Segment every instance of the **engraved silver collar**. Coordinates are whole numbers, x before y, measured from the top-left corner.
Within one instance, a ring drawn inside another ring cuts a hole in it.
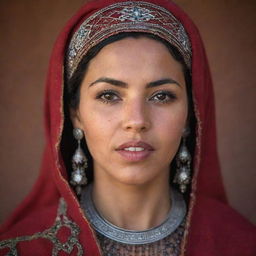
[[[171,188],[171,193],[172,207],[170,211],[166,220],[160,225],[156,227],[149,229],[141,231],[136,231],[123,229],[116,226],[112,224],[106,220],[99,214],[94,206],[92,199],[92,186],[91,184],[86,187],[82,193],[81,198],[81,206],[86,216],[94,229],[101,234],[108,238],[121,243],[128,244],[146,244],[155,242],[160,240],[166,237],[176,230],[177,228],[182,222],[186,214],[186,205],[184,201],[183,196],[175,190]]]

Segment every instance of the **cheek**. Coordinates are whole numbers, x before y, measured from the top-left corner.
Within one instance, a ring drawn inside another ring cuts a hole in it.
[[[158,110],[159,109],[153,110],[153,117],[155,125],[160,129],[172,131],[177,131],[177,132],[181,130],[185,127],[187,119],[188,114],[187,105],[187,101],[183,100],[185,101],[180,102],[180,104],[175,105],[160,111]]]
[[[156,113],[155,114],[155,120],[154,124],[156,131],[156,135],[161,137],[159,138],[164,146],[163,148],[173,153],[177,151],[183,131],[186,125],[187,117],[187,104],[181,104],[181,105],[168,111],[164,111]]]
[[[105,106],[97,106],[100,104],[94,104],[89,101],[86,103],[82,103],[80,106],[80,119],[82,127],[84,131],[88,147],[92,150],[96,148],[96,149],[100,151],[102,147],[102,145],[106,145],[110,139],[113,135],[117,123],[116,116],[119,116],[113,114],[113,111],[109,111],[109,108]]]
[[[107,138],[109,138],[108,131],[106,128],[105,122],[104,122],[100,119],[94,116],[89,115],[85,120],[84,118],[83,127],[87,146],[91,154],[91,155],[95,157],[95,153],[101,153],[103,146],[107,144]]]

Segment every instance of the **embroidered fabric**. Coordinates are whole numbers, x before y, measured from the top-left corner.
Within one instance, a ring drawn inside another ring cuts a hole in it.
[[[219,256],[242,255],[256,255],[255,244],[255,228],[243,218],[241,217],[228,206],[221,178],[216,146],[216,136],[213,89],[211,77],[202,41],[197,29],[187,16],[170,0],[146,0],[146,1],[158,4],[173,14],[183,24],[192,44],[193,53],[192,88],[197,123],[195,129],[196,148],[193,157],[194,168],[185,230],[181,244],[180,256],[189,255]],[[84,256],[97,256],[101,255],[91,229],[84,217],[80,208],[66,181],[67,174],[64,165],[65,155],[62,155],[62,141],[65,146],[64,139],[68,134],[64,127],[64,119],[68,117],[63,112],[63,63],[68,44],[67,40],[80,25],[84,18],[119,1],[113,0],[100,0],[98,1],[89,1],[70,21],[62,31],[58,38],[52,53],[46,85],[45,114],[46,147],[41,169],[40,177],[33,190],[7,223],[0,227],[0,235],[1,245],[0,256],[3,251],[9,256],[15,254],[10,251],[6,253],[9,248],[14,249],[32,245],[35,253],[28,253],[24,255],[52,255],[52,248],[47,248],[41,253],[42,243],[46,239],[42,237],[42,233],[33,234],[33,232],[29,233],[29,238],[24,236],[9,240],[12,237],[17,237],[17,232],[21,235],[27,234],[27,223],[32,222],[31,229],[41,231],[50,238],[51,227],[48,214],[43,215],[41,219],[37,219],[38,210],[45,208],[45,212],[52,216],[56,214],[56,206],[61,194],[69,204],[69,213],[72,213],[72,222],[82,227],[79,234],[73,238],[79,240],[74,246],[84,245],[85,249]],[[170,255],[167,250],[163,252],[158,253],[151,252],[151,255]],[[48,238],[46,243],[55,246]],[[140,13],[135,10],[134,14],[140,17]],[[60,249],[59,254],[65,255],[64,251]],[[73,254],[77,255],[77,250],[75,246]],[[117,251],[108,255],[119,255]],[[25,209],[30,209],[27,217]],[[47,227],[47,232],[41,229],[42,227]],[[54,225],[52,238],[54,238],[55,227]],[[125,10],[125,17],[129,16]],[[145,13],[144,17],[151,17]],[[49,206],[47,202],[52,202]]]
[[[180,226],[172,233],[168,236],[158,241],[152,243],[139,245],[130,245],[117,242],[108,238],[101,234],[97,232],[96,234],[102,251],[102,256],[147,256],[176,256],[180,255],[181,249],[181,243],[184,232],[185,226],[185,219]]]
[[[182,55],[186,64],[190,69],[191,65],[191,57],[192,53],[191,46],[188,36],[182,24],[167,10],[151,3],[138,1],[130,1],[128,2],[120,2],[101,9],[101,10],[95,13],[84,21],[72,37],[68,48],[66,70],[69,79],[71,78],[82,58],[87,52],[91,48],[96,45],[101,41],[110,36],[122,32],[145,32],[154,34],[164,39],[177,47],[177,48]]]
[[[51,241],[53,245],[52,253],[51,256],[58,256],[60,252],[64,252],[70,254],[75,247],[77,250],[76,256],[83,256],[83,249],[78,239],[78,237],[80,230],[77,224],[69,219],[66,215],[67,205],[64,199],[60,198],[57,216],[54,225],[48,229],[41,232],[36,233],[29,236],[22,236],[11,239],[0,241],[0,250],[6,248],[10,250],[7,252],[6,256],[19,256],[17,247],[18,243],[27,241],[31,241],[37,239],[46,239]],[[67,227],[70,231],[70,235],[66,242],[61,242],[58,238],[58,231],[63,227]]]

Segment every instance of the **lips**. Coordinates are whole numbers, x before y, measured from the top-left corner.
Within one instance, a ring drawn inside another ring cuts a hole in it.
[[[116,150],[121,156],[123,158],[128,161],[135,162],[145,160],[154,150],[154,148],[149,144],[142,141],[130,141],[119,146]]]

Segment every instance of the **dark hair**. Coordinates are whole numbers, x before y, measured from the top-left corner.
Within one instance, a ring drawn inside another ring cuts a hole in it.
[[[99,53],[101,49],[107,45],[112,43],[123,39],[128,37],[135,38],[139,38],[144,37],[148,38],[153,39],[162,43],[166,46],[173,58],[179,62],[182,66],[185,79],[187,92],[188,102],[188,124],[190,128],[190,135],[187,141],[188,147],[191,153],[194,153],[195,138],[194,134],[195,126],[195,120],[193,107],[191,82],[191,78],[190,71],[186,65],[184,60],[177,48],[172,45],[165,40],[153,34],[146,33],[142,32],[124,32],[109,37],[90,49],[84,57],[83,57],[74,73],[70,79],[65,74],[64,97],[64,106],[65,118],[64,129],[61,146],[63,158],[65,163],[68,170],[71,170],[71,159],[72,153],[75,150],[74,145],[74,139],[70,140],[70,134],[72,134],[72,125],[69,118],[69,109],[71,108],[75,110],[78,108],[80,99],[80,90],[81,84],[86,74],[88,66],[91,60]],[[89,157],[88,161],[89,165],[89,169],[93,170],[93,162],[86,144],[84,140],[82,144],[86,152]],[[93,179],[93,172],[87,174],[88,181]],[[176,162],[172,160],[171,169],[176,169]],[[171,171],[171,180],[173,180],[174,171]],[[65,136],[65,134],[69,134],[69,136]],[[71,144],[74,146],[70,148]]]
[[[160,42],[166,46],[173,58],[182,64],[184,74],[187,87],[191,85],[190,78],[190,73],[186,65],[182,56],[175,46],[173,46],[165,40],[153,34],[142,32],[123,32],[109,37],[102,41],[98,44],[90,49],[84,57],[83,57],[74,73],[70,79],[67,78],[67,76],[65,77],[66,99],[68,103],[70,108],[77,109],[79,104],[80,96],[80,88],[82,81],[85,76],[90,60],[94,58],[101,50],[105,46],[112,43],[123,39],[128,37],[135,38],[139,38],[144,37],[148,38],[153,39]]]

